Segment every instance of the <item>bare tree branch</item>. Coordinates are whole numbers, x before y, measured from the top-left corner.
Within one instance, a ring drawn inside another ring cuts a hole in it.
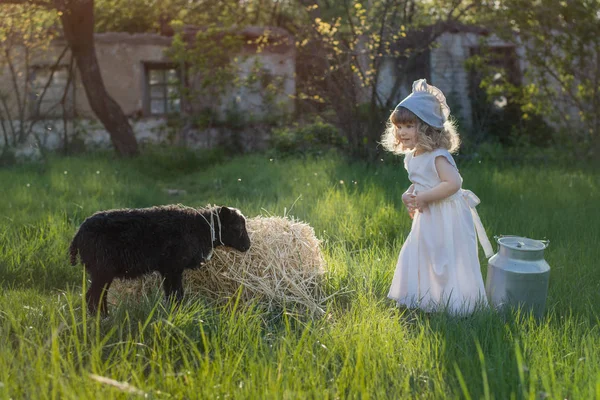
[[[69,89],[74,79],[74,58],[72,54],[71,55],[69,65],[68,75],[68,79],[66,87],[61,100],[61,103],[63,111],[62,116],[63,114],[63,140],[64,150],[67,154],[69,144],[68,135],[67,113],[68,111],[65,105],[66,103]]]
[[[20,122],[24,121],[25,117],[24,112],[22,105],[20,91],[18,85],[18,75],[15,68],[12,57],[11,58],[10,51],[7,47],[4,52],[6,57],[7,63],[11,76],[11,82],[13,86],[14,94],[17,100],[17,110]],[[22,124],[19,129],[19,133],[23,130]]]
[[[8,134],[7,129],[5,125],[4,118],[3,119],[0,115],[0,126],[1,124],[4,139],[5,145],[3,148],[3,153],[10,147]]]
[[[62,52],[54,64],[50,68],[50,75],[39,97],[36,105],[38,110],[45,95],[52,82],[54,74],[63,58],[69,49],[66,45]],[[42,115],[38,114],[35,115],[32,122],[30,124],[27,133],[27,137],[33,130],[33,128],[36,123],[50,115],[52,111],[56,108],[56,104],[54,106],[47,110],[45,114]],[[67,84],[67,88],[65,88],[65,92],[68,88],[68,82]]]
[[[374,82],[372,86],[371,97],[372,107],[374,107],[376,102],[380,108],[384,105],[379,95],[378,88],[378,84],[382,62],[382,57],[378,56],[383,53],[384,38],[385,28],[389,9],[391,6],[391,0],[387,0],[385,4],[384,10],[382,14],[381,27],[379,33],[379,42],[377,48],[377,53],[375,56],[377,61],[374,64],[375,67]],[[396,16],[398,7],[395,7],[394,12],[391,19],[394,20]]]
[[[6,96],[2,95],[1,94],[0,99],[6,114],[6,119],[8,120],[11,130],[11,135],[13,139],[13,143],[11,144],[15,145],[15,140],[17,133],[12,117],[10,110],[10,106],[8,104]]]

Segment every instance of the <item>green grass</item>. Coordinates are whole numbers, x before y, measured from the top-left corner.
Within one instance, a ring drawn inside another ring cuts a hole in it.
[[[400,248],[411,226],[399,198],[409,183],[400,160],[369,165],[335,156],[319,159],[273,159],[258,154],[227,160],[218,153],[197,154],[173,150],[152,152],[136,160],[118,160],[109,155],[51,159],[47,164],[31,164],[0,170],[0,398],[137,398],[274,398],[530,398],[583,399],[600,398],[600,210],[600,172],[591,170],[528,166],[500,167],[484,163],[460,166],[467,187],[483,200],[478,210],[489,235],[514,234],[551,241],[545,257],[552,267],[546,317],[538,323],[526,315],[502,316],[485,311],[464,319],[399,310],[386,297]],[[329,269],[326,291],[339,294],[328,303],[326,315],[315,320],[292,312],[268,312],[255,305],[241,305],[233,297],[225,307],[190,294],[179,311],[167,309],[159,294],[111,308],[111,316],[101,321],[85,313],[81,299],[86,279],[83,268],[68,265],[67,247],[82,219],[100,209],[146,206],[171,203],[203,206],[212,203],[238,207],[249,217],[261,214],[292,215],[311,224],[322,241]],[[184,189],[187,194],[171,197],[163,189]],[[487,266],[481,253],[483,275]]]

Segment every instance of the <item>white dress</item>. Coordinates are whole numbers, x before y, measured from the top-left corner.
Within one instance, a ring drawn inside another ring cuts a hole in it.
[[[421,213],[417,211],[413,220],[411,231],[401,250],[388,297],[407,307],[417,307],[429,312],[436,311],[445,311],[451,314],[460,315],[468,314],[478,307],[488,306],[478,256],[477,233],[488,258],[492,256],[492,249],[475,209],[480,200],[470,191],[461,188],[458,192],[443,200],[429,203],[428,208]],[[456,165],[450,153],[444,149],[438,149],[416,156],[411,152],[405,156],[405,166],[416,193],[433,188],[441,182],[435,167],[435,159],[440,156],[445,157],[455,168]]]

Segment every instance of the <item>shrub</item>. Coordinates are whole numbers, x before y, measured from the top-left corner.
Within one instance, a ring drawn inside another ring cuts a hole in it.
[[[317,122],[308,125],[302,126],[287,127],[276,129],[272,132],[271,143],[272,148],[278,152],[284,154],[294,154],[301,153],[305,154],[314,153],[321,153],[333,149],[344,149],[347,144],[347,139],[343,137],[337,127],[319,120],[315,121]]]

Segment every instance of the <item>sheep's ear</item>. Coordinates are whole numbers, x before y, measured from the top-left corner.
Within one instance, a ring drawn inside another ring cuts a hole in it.
[[[229,208],[225,206],[221,206],[219,210],[219,215],[222,217],[227,217],[232,214],[233,214],[233,211]]]

